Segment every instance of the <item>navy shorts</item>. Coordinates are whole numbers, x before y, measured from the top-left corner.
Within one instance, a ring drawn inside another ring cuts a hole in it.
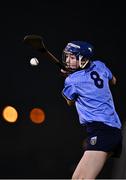
[[[86,126],[87,132],[87,136],[86,140],[84,144],[84,150],[94,150],[107,152],[111,152],[113,157],[120,157],[122,149],[122,136],[121,129],[120,129],[103,124],[105,123],[98,122],[94,122],[92,123],[88,123]]]

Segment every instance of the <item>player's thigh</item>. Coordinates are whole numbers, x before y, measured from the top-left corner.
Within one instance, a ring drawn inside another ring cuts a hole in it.
[[[98,151],[88,150],[87,152],[86,150],[78,165],[72,177],[72,179],[79,179],[83,178],[84,179],[88,178],[89,180],[89,178],[93,179],[96,178],[99,173],[103,167],[106,160],[107,160],[108,155],[109,154],[103,151]]]

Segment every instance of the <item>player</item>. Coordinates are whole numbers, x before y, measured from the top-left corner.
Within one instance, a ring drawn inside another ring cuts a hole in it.
[[[114,85],[116,84],[116,78],[102,60],[92,59],[94,54],[94,47],[90,43],[81,41],[73,41],[68,43],[63,51],[63,62],[66,68],[66,71],[61,69],[62,74],[66,75],[64,86],[62,93],[63,96],[66,100],[68,105],[70,106],[75,104],[78,113],[80,124],[85,126],[87,131],[88,138],[87,138],[85,150],[83,155],[73,174],[72,179],[95,179],[98,175],[102,169],[108,157],[112,156],[119,157],[121,153],[122,146],[122,138],[121,129],[122,125],[118,115],[115,109],[112,94],[109,87],[110,83]]]

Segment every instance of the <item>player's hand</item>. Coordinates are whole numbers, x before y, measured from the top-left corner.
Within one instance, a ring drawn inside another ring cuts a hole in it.
[[[66,77],[70,74],[70,72],[66,70],[62,69],[60,71],[61,76]]]

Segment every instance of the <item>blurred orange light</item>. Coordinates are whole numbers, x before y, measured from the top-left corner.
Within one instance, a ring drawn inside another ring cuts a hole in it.
[[[2,114],[4,118],[7,122],[12,122],[10,123],[16,122],[16,121],[18,117],[18,113],[16,109],[14,107],[10,106],[6,106],[3,111]]]
[[[38,124],[43,122],[45,119],[45,114],[43,110],[39,108],[33,108],[30,112],[30,117],[31,121]]]

